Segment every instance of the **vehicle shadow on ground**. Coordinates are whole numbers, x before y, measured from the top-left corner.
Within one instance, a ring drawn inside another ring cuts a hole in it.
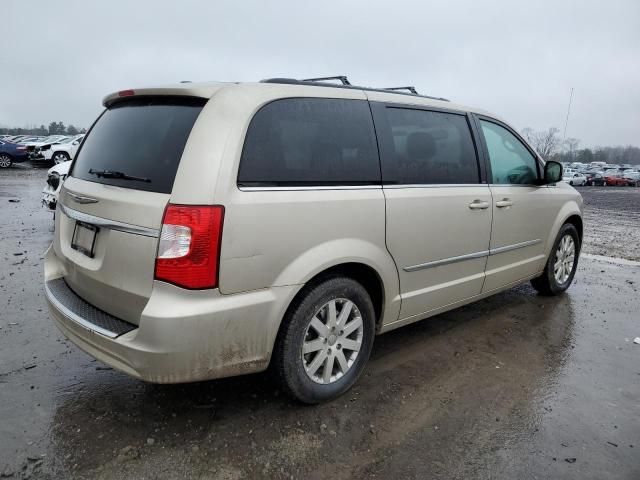
[[[508,391],[517,375],[518,391],[513,400],[528,405],[543,377],[556,374],[570,350],[574,320],[570,296],[547,298],[538,296],[527,284],[482,301],[394,331],[376,338],[370,363],[357,385],[342,397],[324,405],[306,406],[289,399],[277,388],[270,372],[220,380],[182,385],[150,385],[102,368],[98,362],[91,363],[97,370],[85,369],[57,407],[51,430],[54,463],[64,471],[71,469],[90,470],[126,455],[154,457],[153,449],[176,450],[190,460],[196,457],[208,464],[225,461],[239,468],[260,471],[264,462],[301,474],[322,463],[325,454],[319,449],[322,444],[339,445],[352,451],[388,448],[407,430],[419,429],[439,416],[445,406],[471,394],[490,403],[497,390]],[[283,441],[291,443],[290,450],[300,443],[305,444],[306,453],[283,453]],[[467,391],[466,384],[479,375],[486,383],[475,381],[474,393]],[[379,429],[385,431],[384,441],[371,433]],[[219,452],[205,461],[201,455],[207,452]]]

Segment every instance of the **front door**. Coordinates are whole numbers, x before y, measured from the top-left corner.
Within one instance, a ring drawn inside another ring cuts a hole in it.
[[[412,106],[372,103],[380,147],[387,220],[386,239],[388,248],[398,267],[402,301],[400,320],[407,320],[472,297],[481,293],[490,239],[491,217],[491,194],[487,185],[482,182],[477,154],[470,128],[471,118],[461,112],[424,109]]]
[[[547,237],[557,214],[547,187],[537,185],[541,174],[541,166],[535,156],[510,128],[500,122],[484,117],[477,117],[484,145],[485,154],[488,158],[488,176],[493,199],[493,216],[490,252],[487,262],[485,283],[483,291],[487,292],[525,279],[543,270],[545,261],[545,250]]]

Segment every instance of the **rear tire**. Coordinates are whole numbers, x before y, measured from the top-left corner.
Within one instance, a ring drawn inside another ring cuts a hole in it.
[[[0,155],[0,168],[7,168],[11,167],[13,161],[11,156],[7,154],[3,153],[1,154]]]
[[[274,350],[274,370],[283,388],[290,396],[304,403],[314,404],[334,399],[349,390],[362,373],[371,351],[375,334],[375,315],[372,301],[365,288],[353,279],[342,276],[335,276],[307,286],[290,307],[281,327]]]
[[[563,225],[558,234],[546,264],[542,275],[531,280],[531,284],[540,294],[550,296],[558,295],[566,290],[572,282],[577,268],[581,244],[578,232],[574,225],[568,223]]]

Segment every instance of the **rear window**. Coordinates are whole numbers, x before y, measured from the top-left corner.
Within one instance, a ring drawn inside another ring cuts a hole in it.
[[[117,103],[103,112],[85,138],[72,168],[71,176],[85,180],[109,185],[161,193],[171,193],[178,166],[189,134],[206,100],[192,97],[139,97]],[[116,178],[114,171],[136,179]],[[111,172],[102,177],[90,172]]]
[[[239,169],[238,182],[239,186],[272,186],[363,185],[380,183],[380,169],[372,118],[367,101],[357,100],[304,98],[292,98],[275,101],[264,106],[253,118],[247,133]]]

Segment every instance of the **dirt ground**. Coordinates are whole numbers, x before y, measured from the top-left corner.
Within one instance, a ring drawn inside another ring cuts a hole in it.
[[[319,406],[302,406],[284,397],[266,373],[189,385],[159,386],[142,383],[101,365],[66,341],[48,317],[42,286],[42,257],[52,237],[52,216],[38,205],[46,170],[17,167],[0,173],[0,216],[2,224],[0,291],[0,472],[2,478],[85,478],[122,479],[184,478],[215,479],[271,478],[523,479],[527,478],[640,479],[640,346],[632,342],[640,335],[639,264],[640,188],[583,188],[587,223],[584,255],[574,284],[565,295],[553,298],[539,297],[527,284],[480,302],[377,337],[369,367],[354,389],[338,400]]]
[[[584,187],[579,189],[583,196],[586,208],[584,217],[589,233],[584,242],[583,251],[593,254],[623,258],[636,261],[640,260],[640,197],[639,188],[609,187]]]

